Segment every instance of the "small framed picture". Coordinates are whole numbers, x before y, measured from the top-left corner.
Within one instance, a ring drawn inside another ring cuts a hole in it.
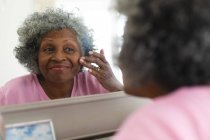
[[[47,119],[49,120],[43,120],[28,122],[19,123],[6,125],[6,140],[56,140],[54,128],[52,121],[53,120]]]

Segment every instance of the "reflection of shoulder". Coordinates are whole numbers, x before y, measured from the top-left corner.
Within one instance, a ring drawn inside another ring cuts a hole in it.
[[[28,74],[26,75],[20,76],[12,79],[8,81],[5,85],[5,86],[16,85],[23,85],[21,84],[26,85],[32,82],[33,81],[34,81],[36,75],[32,74]]]
[[[21,99],[18,97],[26,97],[25,95],[31,92],[33,91],[31,90],[37,89],[36,75],[32,74],[28,74],[26,75],[17,77],[9,81],[3,86],[0,89],[1,96],[0,97],[0,104],[4,104],[5,100],[8,104],[14,104],[14,102],[16,103],[18,99]]]
[[[33,87],[37,85],[37,80],[38,82],[37,78],[35,74],[29,74],[21,76],[20,76],[10,80],[11,81],[8,81],[3,87],[2,85],[2,90],[5,92],[17,92],[17,90],[21,90],[22,91],[28,89],[28,90],[30,89],[31,91],[32,87]]]
[[[108,92],[100,83],[96,78],[87,71],[84,71],[79,73],[75,76],[74,83],[75,81],[74,86],[75,87],[74,90],[77,94],[79,89],[80,93],[86,93],[85,95],[89,95],[101,93],[106,93]],[[85,94],[81,94],[83,95]]]
[[[82,71],[84,72],[79,72],[77,76],[77,80],[84,81],[82,82],[92,81],[96,81],[97,79],[87,71]]]
[[[102,86],[98,80],[97,81],[96,77],[91,74],[87,71],[85,71],[78,73],[78,75],[76,77],[76,82],[79,86],[82,82],[83,87],[84,86],[90,87],[94,88],[92,87],[97,87],[97,89],[102,87]]]

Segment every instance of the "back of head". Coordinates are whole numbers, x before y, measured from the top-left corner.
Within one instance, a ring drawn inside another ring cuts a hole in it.
[[[210,0],[135,0],[131,1],[127,0],[117,0],[117,9],[119,11],[127,16],[127,20],[125,28],[123,46],[119,58],[119,64],[123,71],[131,80],[133,86],[149,83],[157,83],[168,91],[171,91],[182,86],[186,86],[203,85],[209,83],[210,79],[210,4]]]

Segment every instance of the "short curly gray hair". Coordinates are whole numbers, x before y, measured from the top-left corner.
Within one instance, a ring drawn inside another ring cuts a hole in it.
[[[62,29],[66,28],[76,32],[79,41],[84,55],[88,55],[88,52],[94,48],[93,41],[92,30],[88,29],[83,23],[81,18],[80,17],[76,17],[75,14],[67,12],[61,9],[57,8],[50,8],[42,12],[34,12],[33,14],[26,18],[23,24],[17,31],[17,32],[19,36],[19,44],[14,50],[15,55],[19,62],[23,65],[31,72],[36,74],[40,74],[40,70],[39,72],[37,57],[38,57],[38,52],[40,45],[41,38],[47,33],[50,31]]]
[[[130,78],[133,87],[149,83],[154,83],[159,85],[168,91],[171,91],[183,86],[192,86],[209,84],[210,80],[210,5],[210,0],[135,0],[131,1],[127,0],[116,0],[118,11],[125,14],[127,18],[122,49],[119,56],[119,63],[124,73]]]

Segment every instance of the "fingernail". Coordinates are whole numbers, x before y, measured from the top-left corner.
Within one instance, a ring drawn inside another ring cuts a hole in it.
[[[89,55],[92,55],[93,53],[93,51],[89,51]]]
[[[80,62],[84,62],[83,59],[80,59]]]
[[[84,58],[80,58],[80,60],[79,58],[80,62],[84,63]]]
[[[91,74],[92,70],[92,69],[88,69],[88,70]]]

